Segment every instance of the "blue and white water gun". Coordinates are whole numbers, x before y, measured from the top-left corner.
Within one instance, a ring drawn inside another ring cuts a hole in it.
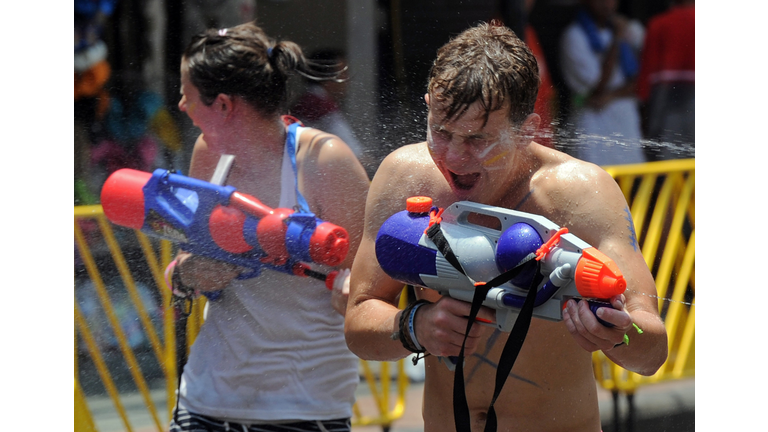
[[[433,289],[444,295],[472,303],[476,281],[488,281],[521,265],[520,272],[508,282],[489,290],[482,305],[496,310],[496,323],[491,323],[501,330],[510,332],[539,268],[543,276],[536,293],[533,316],[552,321],[562,321],[562,308],[568,299],[587,299],[594,314],[599,307],[612,307],[606,299],[625,292],[626,281],[614,261],[596,249],[543,216],[466,201],[457,202],[442,210],[432,206],[430,197],[412,197],[407,200],[406,209],[390,217],[380,228],[375,245],[376,255],[382,270],[394,279],[403,283]],[[459,263],[462,271],[448,261],[425,231],[438,219],[443,234]],[[473,214],[499,219],[500,230],[470,222]],[[537,256],[531,261],[531,253]]]

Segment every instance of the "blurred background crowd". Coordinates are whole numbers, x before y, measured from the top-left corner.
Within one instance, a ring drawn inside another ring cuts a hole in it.
[[[158,167],[185,172],[197,131],[178,109],[180,52],[192,35],[208,27],[223,28],[254,20],[274,37],[295,41],[317,60],[348,66],[348,82],[319,85],[296,79],[292,87],[293,113],[305,123],[338,134],[353,148],[371,177],[385,155],[402,145],[423,140],[426,109],[423,99],[427,74],[436,49],[456,33],[477,22],[498,19],[524,38],[539,60],[542,82],[536,110],[544,119],[537,141],[600,165],[694,157],[694,68],[695,48],[694,1],[663,0],[479,0],[470,2],[455,0],[355,0],[75,0],[75,146],[75,205],[98,204],[100,186],[111,172],[124,166],[149,172]]]

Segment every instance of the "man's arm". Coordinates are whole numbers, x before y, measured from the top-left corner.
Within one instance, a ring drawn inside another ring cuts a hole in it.
[[[615,261],[627,281],[627,289],[624,294],[611,299],[614,309],[600,308],[599,318],[616,325],[612,328],[601,325],[584,302],[569,301],[564,312],[564,320],[568,329],[578,344],[587,351],[602,350],[612,361],[628,370],[644,375],[652,375],[667,359],[667,337],[666,330],[658,312],[655,283],[638,245],[631,216],[624,197],[613,179],[601,169],[594,167],[593,175],[597,186],[598,194],[593,186],[585,188],[578,185],[572,195],[586,200],[570,215],[568,227],[573,233],[597,248]],[[629,344],[622,344],[625,335],[629,336]],[[642,330],[642,334],[636,330],[635,325]],[[603,199],[590,198],[596,195]]]
[[[414,145],[397,150],[383,161],[372,182],[366,205],[364,234],[352,267],[350,283],[350,295],[345,322],[345,333],[349,349],[361,358],[367,360],[392,361],[406,357],[410,353],[397,338],[392,337],[399,329],[400,311],[397,306],[404,284],[389,277],[379,266],[375,250],[375,241],[379,228],[392,215],[404,209],[407,197],[435,193],[434,183],[430,183],[430,177],[418,173],[434,171],[434,167],[424,166],[414,167],[419,150]],[[415,325],[418,343],[430,353],[438,355],[458,355],[467,325],[467,318],[471,304],[443,296],[433,303],[421,307],[415,317]],[[475,350],[480,336],[490,331],[488,326],[473,326],[467,342],[465,353],[469,355]],[[488,320],[495,320],[491,311],[483,308],[478,316]]]
[[[405,357],[411,353],[403,347],[399,340],[393,340],[390,336],[398,330],[398,299],[405,285],[390,278],[379,266],[375,251],[375,240],[379,228],[388,217],[398,211],[398,193],[387,184],[393,174],[393,155],[389,155],[381,164],[371,184],[365,209],[364,230],[360,245],[355,256],[350,279],[350,292],[345,321],[345,336],[350,350],[361,358],[367,360],[394,361]]]

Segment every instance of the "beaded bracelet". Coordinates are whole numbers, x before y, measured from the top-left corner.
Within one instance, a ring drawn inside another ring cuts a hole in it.
[[[198,290],[188,287],[181,282],[179,272],[175,271],[178,263],[178,259],[175,259],[169,263],[164,273],[165,281],[167,286],[175,296],[183,298],[189,297],[193,299],[199,296],[200,292]]]
[[[175,258],[174,260],[169,263],[165,270],[164,275],[166,286],[169,290],[173,291],[173,285],[171,281],[171,278],[174,272],[177,261]]]

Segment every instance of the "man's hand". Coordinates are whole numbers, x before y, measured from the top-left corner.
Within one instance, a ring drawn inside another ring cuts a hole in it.
[[[202,292],[209,291],[218,291],[223,289],[245,269],[236,265],[184,252],[180,252],[177,258],[177,268],[181,281],[184,285]]]
[[[447,297],[443,297],[435,303],[425,305],[419,308],[414,319],[414,325],[418,343],[433,355],[444,356],[459,356],[467,325],[471,307],[470,303]],[[464,355],[469,356],[477,350],[480,339],[489,335],[493,329],[476,321],[472,327],[466,341]],[[477,319],[495,322],[495,310],[482,306],[477,315]],[[401,329],[401,331],[408,331],[408,329]]]
[[[582,301],[568,300],[563,311],[563,319],[567,328],[579,346],[590,352],[599,350],[608,351],[624,341],[624,336],[633,328],[632,319],[624,307],[625,299],[624,294],[611,297],[610,302],[613,307],[602,307],[598,309],[597,315],[601,320],[611,323],[615,327],[607,327],[599,322],[589,307],[588,302]]]

